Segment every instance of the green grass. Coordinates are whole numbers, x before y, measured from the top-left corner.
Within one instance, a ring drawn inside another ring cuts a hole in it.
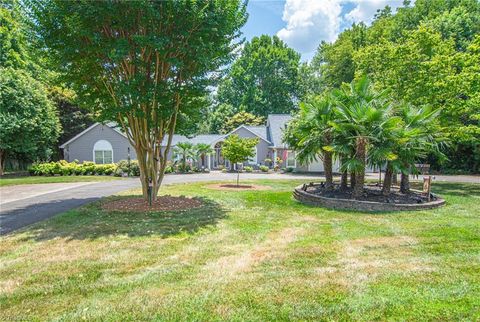
[[[107,181],[120,179],[122,178],[110,176],[24,176],[26,177],[4,178],[0,178],[0,186],[6,186],[26,184],[56,183],[82,182],[101,181]]]
[[[207,189],[205,183],[169,186],[163,189],[164,194],[196,196],[205,200],[205,207],[188,211],[155,213],[106,213],[100,209],[101,201],[64,214],[0,239],[0,320],[51,320],[74,321],[82,319],[104,321],[177,320],[228,320],[245,321],[298,320],[480,320],[480,185],[434,183],[434,190],[445,197],[448,203],[444,208],[428,211],[392,213],[368,213],[329,210],[305,206],[294,201],[291,196],[292,189],[299,181],[258,180],[256,184],[270,185],[272,190],[258,191],[226,192]]]

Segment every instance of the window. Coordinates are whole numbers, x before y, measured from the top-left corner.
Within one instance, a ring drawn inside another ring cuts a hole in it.
[[[286,167],[290,167],[295,168],[296,166],[296,159],[295,152],[293,151],[287,151],[287,156]]]
[[[113,150],[111,145],[108,141],[104,140],[100,140],[95,143],[93,151],[94,162],[97,164],[106,164],[113,163]]]

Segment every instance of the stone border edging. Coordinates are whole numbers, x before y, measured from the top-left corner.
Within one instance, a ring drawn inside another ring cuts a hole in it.
[[[365,201],[346,199],[327,198],[307,192],[303,190],[304,185],[302,184],[294,189],[293,195],[295,199],[303,203],[315,206],[320,206],[328,208],[349,210],[366,211],[398,211],[421,210],[432,209],[440,207],[445,204],[445,200],[441,198],[427,203],[415,204],[399,204],[385,203],[370,201]]]

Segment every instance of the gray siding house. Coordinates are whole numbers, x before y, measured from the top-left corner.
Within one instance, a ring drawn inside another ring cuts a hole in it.
[[[221,152],[222,143],[228,136],[236,134],[242,137],[255,137],[259,139],[256,148],[256,155],[244,164],[256,167],[262,165],[275,165],[277,157],[282,160],[281,167],[291,167],[297,171],[310,172],[323,172],[323,165],[321,161],[308,164],[301,164],[296,158],[295,153],[286,146],[282,140],[283,132],[291,118],[288,114],[273,114],[268,116],[266,126],[249,126],[243,125],[225,135],[217,134],[200,135],[190,138],[180,135],[174,135],[172,142],[172,150],[179,142],[204,143],[209,144],[215,152],[207,156],[206,167],[214,169],[231,166],[229,161],[224,159]],[[60,146],[64,153],[64,159],[70,162],[76,160],[80,162],[91,161],[100,164],[105,164],[115,162],[129,158],[136,159],[136,154],[134,149],[130,144],[125,134],[113,123],[104,124],[96,123],[66,142]],[[168,157],[172,162],[176,161],[171,151]],[[192,160],[197,166],[201,166],[200,160]],[[266,159],[272,160],[274,164],[266,164]],[[336,164],[333,171],[338,171],[340,165]]]

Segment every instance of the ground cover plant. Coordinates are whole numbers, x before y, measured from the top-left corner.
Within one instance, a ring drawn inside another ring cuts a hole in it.
[[[109,212],[101,209],[103,203],[119,197],[112,197],[66,213],[0,238],[0,320],[115,320],[128,321],[151,320],[246,320],[250,321],[301,320],[480,320],[480,259],[479,255],[480,243],[480,185],[435,183],[434,192],[442,195],[448,203],[445,207],[429,211],[393,213],[368,213],[329,210],[307,206],[293,201],[291,191],[300,181],[255,180],[247,183],[268,186],[271,190],[253,191],[224,191],[204,188],[213,183],[201,183],[167,186],[161,194],[201,198],[204,207],[176,212]],[[129,194],[142,195],[140,190]]]

